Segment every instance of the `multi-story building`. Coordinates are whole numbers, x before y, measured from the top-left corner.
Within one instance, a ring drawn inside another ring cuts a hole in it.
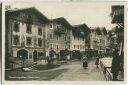
[[[45,38],[44,34],[45,28],[45,24],[48,23],[48,19],[41,13],[35,8],[32,7],[32,8],[19,9],[11,10],[6,11],[6,29],[6,44],[5,42],[6,50],[6,54],[5,52],[6,60],[7,60],[12,57],[18,59],[23,59],[24,61],[31,62],[36,61],[43,56],[45,49],[44,45],[45,41],[44,36]]]
[[[98,35],[97,31],[97,27],[96,29],[92,28],[91,30],[90,39],[90,49],[93,49],[91,50],[96,51],[94,52],[98,54],[102,54],[106,53],[106,47],[108,46],[107,41],[108,43],[107,39],[108,41],[107,37],[109,37],[107,35],[103,33],[103,29],[100,28],[99,30],[100,32]]]
[[[5,14],[6,14],[6,44],[5,42],[6,48],[6,52],[5,54],[6,58],[6,62],[8,62],[8,60],[12,60],[15,61],[15,59],[19,59],[29,63],[30,62],[35,62],[45,56],[46,51],[48,51],[52,48],[56,53],[58,53],[62,50],[68,49],[70,51],[79,50],[77,51],[84,52],[86,48],[87,50],[88,48],[88,43],[86,43],[86,38],[88,35],[90,30],[87,25],[83,24],[75,26],[70,25],[70,24],[66,19],[62,17],[54,19],[48,19],[40,12],[35,8],[31,7],[33,8],[17,9],[11,10],[7,10]]]
[[[88,49],[88,43],[86,43],[86,36],[89,36],[85,34],[88,30],[88,33],[90,29],[89,28],[86,24],[81,24],[79,25],[75,25],[72,30],[70,37],[70,49],[71,51],[76,50],[81,52],[85,52],[85,49]],[[86,32],[85,33],[85,31],[86,31]]]
[[[47,26],[45,33],[46,31],[46,50],[48,50],[52,48],[56,53],[58,53],[62,50],[69,49],[70,47],[70,32],[72,27],[65,18],[61,17],[59,18],[58,18],[50,20],[51,21],[47,24],[48,28]]]

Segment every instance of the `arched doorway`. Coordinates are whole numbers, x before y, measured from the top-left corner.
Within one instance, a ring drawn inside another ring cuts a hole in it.
[[[28,59],[28,51],[24,49],[22,49],[17,52],[17,57],[23,59],[24,60]]]
[[[33,58],[35,63],[37,61],[38,57],[38,55],[36,49],[33,53]]]

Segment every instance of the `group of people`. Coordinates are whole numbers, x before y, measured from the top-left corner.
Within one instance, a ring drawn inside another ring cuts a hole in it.
[[[83,67],[85,70],[88,66],[88,64],[87,57],[83,57],[82,59],[83,63]],[[99,56],[96,60],[95,64],[98,69],[99,67],[98,68],[99,63]]]

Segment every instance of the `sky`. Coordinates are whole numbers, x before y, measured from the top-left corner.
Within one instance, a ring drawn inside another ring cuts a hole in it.
[[[48,18],[51,19],[62,17],[66,18],[67,21],[72,25],[77,25],[85,23],[88,27],[106,27],[107,31],[108,30],[112,29],[115,25],[111,24],[111,19],[110,15],[111,11],[111,4],[109,3],[93,3],[77,2],[71,2],[69,3],[65,2],[59,3],[61,2],[43,2],[37,3],[39,2],[33,3],[28,2],[24,3],[18,2],[17,3],[13,4],[15,3],[9,3],[6,5],[11,5],[11,7],[12,9],[17,8],[21,9],[19,8],[34,7],[38,9],[38,10]]]

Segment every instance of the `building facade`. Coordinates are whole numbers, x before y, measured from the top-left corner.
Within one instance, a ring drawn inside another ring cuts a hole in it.
[[[45,27],[45,23],[49,22],[48,21],[48,19],[36,9],[34,8],[25,8],[27,9],[22,9],[10,10],[6,11],[6,44],[6,60],[10,60],[8,59],[12,57],[15,59],[21,59],[25,61],[26,62],[35,62],[39,59],[43,57],[45,49],[44,46],[45,40],[44,35]]]
[[[71,35],[70,42],[70,47],[71,45],[70,49],[71,51],[76,50],[81,52],[85,52],[85,49],[88,49],[88,43],[86,43],[86,39],[89,34],[89,30],[90,30],[88,26],[85,24],[79,24],[81,25],[77,25],[73,26],[73,27],[70,37]]]
[[[91,43],[86,41],[88,40],[85,38],[89,38],[90,31],[89,27],[85,24],[78,25],[74,26],[70,25],[70,23],[63,17],[58,18],[54,19],[49,19],[36,9],[37,8],[31,7],[33,8],[17,9],[11,10],[7,10],[5,14],[6,14],[6,18],[5,22],[6,26],[6,43],[5,41],[6,50],[5,54],[6,62],[11,61],[14,63],[17,61],[21,60],[22,61],[25,63],[32,63],[42,59],[42,58],[46,57],[46,51],[50,51],[50,49],[53,49],[57,54],[61,53],[59,52],[65,50],[74,51],[85,52],[85,49],[89,49],[89,44]]]
[[[65,18],[61,17],[59,18],[58,18],[50,20],[50,21],[47,25],[46,32],[45,30],[46,34],[46,51],[48,51],[52,48],[56,53],[58,53],[62,50],[68,49],[69,51],[70,45],[70,40],[71,26],[67,21]]]
[[[107,49],[109,43],[108,42],[108,35],[103,33],[103,29],[100,28],[99,30],[100,32],[98,35],[97,28],[94,29],[94,28],[91,29],[90,40],[90,50],[91,48],[94,52],[95,51],[96,54],[105,54],[106,53],[106,49]]]

